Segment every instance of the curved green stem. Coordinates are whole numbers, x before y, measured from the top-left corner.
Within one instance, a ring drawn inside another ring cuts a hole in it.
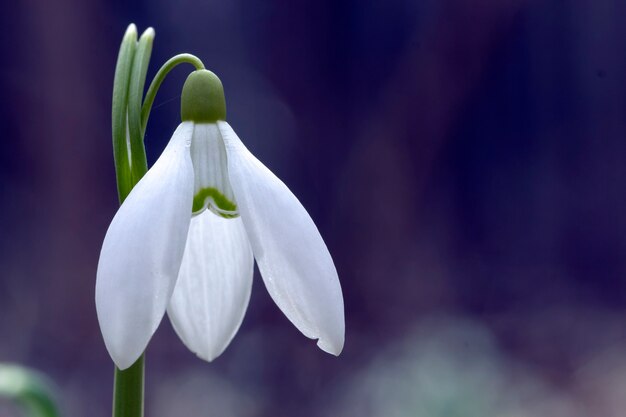
[[[158,89],[170,71],[179,64],[186,63],[192,64],[197,70],[205,69],[204,65],[200,59],[193,55],[189,54],[179,54],[168,60],[159,70],[155,76],[147,91],[141,111],[142,137],[145,133],[146,128],[152,106],[154,102]]]

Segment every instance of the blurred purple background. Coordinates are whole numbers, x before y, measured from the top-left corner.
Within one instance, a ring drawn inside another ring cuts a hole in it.
[[[622,416],[626,405],[626,74],[626,3],[621,1],[433,0],[205,1],[189,0],[128,3],[123,1],[27,0],[3,4],[0,16],[0,127],[0,361],[20,363],[44,371],[58,383],[61,405],[67,416],[110,416],[113,368],[99,332],[94,305],[95,270],[102,238],[117,207],[110,129],[112,79],[120,40],[128,23],[157,30],[148,79],[166,59],[182,51],[198,55],[224,82],[229,121],[249,148],[295,192],[318,225],[338,268],[346,302],[346,347],[339,359],[321,352],[288,322],[271,300],[256,271],[250,307],[240,331],[224,354],[210,365],[194,357],[177,338],[166,318],[147,349],[146,404],[147,416],[415,416],[538,417]],[[157,158],[179,121],[180,90],[191,66],[174,70],[157,96],[146,138],[150,164]]]

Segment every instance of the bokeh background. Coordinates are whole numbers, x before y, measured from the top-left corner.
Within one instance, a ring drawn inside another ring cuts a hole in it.
[[[229,121],[249,148],[291,188],[311,213],[334,257],[344,291],[347,326],[345,352],[337,359],[320,351],[288,322],[271,300],[256,271],[251,303],[240,331],[226,352],[210,365],[199,360],[182,345],[165,318],[147,350],[146,416],[219,416],[618,417],[626,410],[626,24],[626,3],[619,0],[364,0],[270,1],[162,0],[142,1],[24,0],[1,3],[0,25],[0,361],[23,364],[48,374],[57,384],[60,405],[66,416],[110,416],[113,368],[100,335],[94,307],[95,270],[102,238],[117,207],[110,130],[112,80],[119,43],[128,23],[157,29],[149,79],[166,59],[179,52],[195,53],[225,84]],[[180,88],[191,66],[174,70],[157,96],[146,138],[149,162],[156,159],[179,122]],[[14,406],[0,401],[0,415],[19,415]]]

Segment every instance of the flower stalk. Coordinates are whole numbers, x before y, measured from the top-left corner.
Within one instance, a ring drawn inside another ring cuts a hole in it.
[[[143,353],[136,362],[128,369],[122,370],[116,367],[115,370],[114,382],[113,417],[143,417],[144,413],[144,382],[145,356]]]
[[[198,70],[205,69],[204,65],[201,60],[193,55],[184,53],[177,55],[168,60],[158,71],[149,87],[145,97],[143,106],[141,110],[142,130],[142,136],[145,132],[151,109],[156,96],[157,91],[167,75],[173,68],[180,64],[187,63],[193,65]]]

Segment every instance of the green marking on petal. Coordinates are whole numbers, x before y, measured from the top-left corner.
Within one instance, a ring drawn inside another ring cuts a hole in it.
[[[227,219],[231,219],[239,217],[239,214],[231,214],[225,213],[219,212],[221,213],[215,213],[218,215],[223,218]]]
[[[239,215],[235,214],[237,210],[236,204],[231,201],[226,197],[217,189],[213,187],[207,187],[199,190],[195,195],[193,200],[192,211],[194,213],[201,211],[204,207],[207,199],[211,199],[213,205],[221,212],[231,212],[229,213],[217,213],[221,216],[227,218],[233,218]]]

